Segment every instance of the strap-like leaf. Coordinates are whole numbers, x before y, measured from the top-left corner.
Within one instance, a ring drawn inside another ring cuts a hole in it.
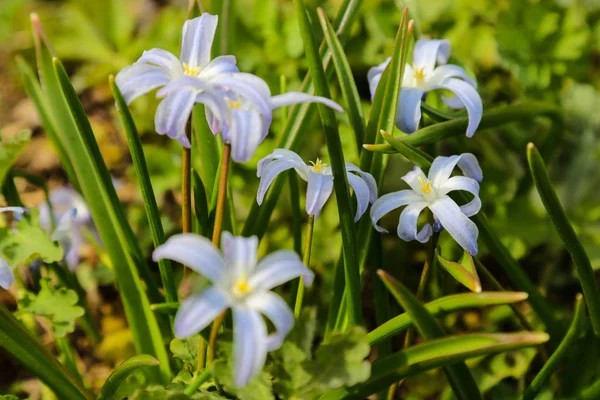
[[[140,368],[158,366],[160,362],[153,357],[148,355],[137,355],[127,360],[115,368],[104,384],[96,400],[111,400],[119,387],[123,382],[131,373]]]

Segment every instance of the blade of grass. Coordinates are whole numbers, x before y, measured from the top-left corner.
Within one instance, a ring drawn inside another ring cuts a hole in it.
[[[202,181],[196,170],[192,170],[192,182],[194,197],[194,202],[195,214],[198,227],[198,234],[208,238],[212,231],[212,227],[209,223],[209,214],[206,190]]]
[[[543,204],[565,247],[571,256],[579,278],[595,335],[600,337],[600,291],[595,274],[592,268],[589,258],[580,242],[563,209],[550,181],[546,167],[541,155],[532,142],[527,145],[527,156],[532,177]]]
[[[446,335],[443,329],[435,319],[419,301],[405,286],[381,269],[378,273],[385,285],[399,303],[411,317],[417,329],[426,341],[442,338]],[[444,371],[455,395],[459,399],[469,400],[482,399],[482,396],[477,386],[469,369],[464,362],[458,362],[444,366]]]
[[[104,384],[96,400],[109,400],[114,399],[114,396],[120,386],[127,378],[133,372],[140,368],[159,366],[159,361],[154,358],[154,357],[146,355],[138,355],[128,359],[115,368]]]
[[[0,305],[0,345],[6,349],[18,362],[30,371],[52,389],[59,398],[67,400],[90,400],[94,399],[93,394],[84,387],[78,379],[69,374],[65,367],[59,363],[57,359],[13,317],[7,309]]]
[[[565,336],[556,350],[538,373],[529,386],[522,395],[521,399],[526,400],[531,400],[535,398],[556,369],[559,363],[567,354],[574,342],[582,336],[585,332],[586,325],[585,316],[585,306],[581,294],[576,295],[575,310],[575,314],[571,324]]]

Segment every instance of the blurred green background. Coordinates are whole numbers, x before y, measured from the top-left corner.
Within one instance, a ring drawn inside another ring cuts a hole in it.
[[[600,269],[600,150],[598,130],[600,126],[600,0],[365,0],[345,49],[368,116],[369,98],[366,71],[390,55],[402,6],[408,6],[419,38],[448,38],[452,45],[451,62],[464,67],[477,78],[485,109],[530,99],[557,104],[564,109],[567,121],[563,139],[549,166],[552,179],[563,204],[589,254],[595,269]],[[110,94],[107,77],[136,60],[144,49],[159,47],[177,53],[187,2],[171,0],[38,1],[30,0],[0,0],[0,127],[5,138],[27,128],[34,132],[34,140],[18,160],[17,167],[42,176],[53,186],[64,185],[66,178],[40,126],[32,103],[26,97],[13,60],[18,54],[34,66],[33,40],[29,23],[29,12],[38,12],[56,52],[66,66],[88,112],[104,156],[144,248],[151,251],[151,240],[126,142]],[[429,149],[439,156],[469,151],[477,155],[485,172],[481,195],[485,211],[505,244],[560,310],[570,310],[578,284],[568,255],[563,249],[535,191],[516,195],[520,180],[526,172],[525,145],[540,140],[548,130],[548,122],[541,119],[477,133],[472,140],[454,138]],[[220,36],[215,51],[225,48],[237,57],[240,70],[254,73],[267,80],[274,94],[280,92],[280,76],[285,76],[288,90],[297,90],[307,69],[292,0],[230,0],[231,8],[226,34]],[[134,101],[132,108],[144,145],[167,232],[179,231],[180,145],[154,133],[153,115],[157,102],[152,95]],[[316,224],[312,266],[321,273],[321,281],[308,301],[326,307],[332,267],[341,247],[335,202],[331,199]],[[256,161],[272,150],[283,120],[279,111],[268,137],[252,161],[235,165],[232,183],[237,219],[242,224],[257,191]],[[415,287],[425,255],[425,245],[401,242],[396,236],[385,236],[386,265]],[[507,378],[522,380],[533,353],[523,351],[513,354],[510,363],[503,354],[489,361],[479,377],[500,396],[517,387],[512,380],[506,388],[495,384]],[[261,249],[292,247],[288,190],[284,192]],[[453,330],[480,329],[493,330],[507,314],[485,315],[463,313],[446,322]],[[323,136],[316,118],[304,134],[301,156],[305,159],[328,158]],[[399,156],[393,156],[386,171],[384,193],[404,187],[399,178],[412,166]],[[346,160],[358,161],[349,125],[341,123]],[[342,0],[306,0],[308,9],[323,7],[332,19]],[[449,276],[439,276],[437,289],[445,294],[463,290]],[[33,205],[41,201],[41,195],[19,180],[26,204]],[[419,383],[431,375],[413,379],[417,395],[423,397],[439,388]],[[487,263],[502,283],[509,284],[491,257]],[[457,249],[445,234],[441,238],[444,252],[453,253]],[[222,0],[205,1],[208,10],[215,12],[222,8]],[[385,223],[395,228],[396,214]],[[343,101],[334,83],[334,99]],[[597,356],[600,350],[594,347],[587,356]],[[585,380],[585,372],[569,378]]]

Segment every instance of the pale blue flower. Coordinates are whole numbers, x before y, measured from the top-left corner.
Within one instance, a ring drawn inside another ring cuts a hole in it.
[[[223,73],[211,79],[211,85],[221,93],[222,99],[218,100],[205,94],[199,96],[205,104],[206,117],[211,130],[215,135],[222,132],[224,142],[231,144],[233,160],[237,162],[245,162],[251,159],[260,143],[264,140],[269,131],[273,117],[273,109],[300,103],[313,102],[322,103],[339,112],[343,112],[342,106],[329,99],[300,92],[290,92],[279,95],[271,96],[270,88],[264,80],[252,74],[246,73]],[[168,96],[184,89],[200,91],[204,89],[204,82],[183,75],[158,91],[158,96]]]
[[[83,230],[87,228],[91,222],[91,214],[84,200],[79,193],[72,189],[64,187],[53,190],[50,194],[50,201],[56,226],[51,236],[51,240],[60,242],[65,252],[65,260],[71,269],[75,269],[79,263],[79,253],[80,247],[84,242]],[[50,232],[52,228],[50,210],[47,203],[41,203],[39,207],[39,215],[40,225]]]
[[[0,287],[6,289],[7,289],[11,286],[15,279],[14,274],[12,269],[4,259],[0,258]],[[26,210],[21,207],[0,207],[0,212],[13,212],[16,219],[20,219]]]
[[[401,213],[397,232],[399,237],[406,241],[417,240],[422,243],[426,242],[432,234],[432,226],[428,223],[418,232],[417,227],[417,220],[423,209],[429,208],[435,217],[435,224],[447,230],[457,243],[472,255],[476,255],[478,251],[477,241],[478,233],[478,228],[468,217],[476,214],[481,209],[481,202],[479,196],[479,183],[482,179],[482,172],[475,156],[469,153],[465,153],[458,156],[445,157],[441,156],[436,158],[431,166],[427,177],[420,168],[416,167],[402,178],[412,189],[387,194],[379,198],[373,205],[371,209],[371,219],[375,229],[381,232],[388,232],[377,224],[380,218],[391,211],[400,207],[407,206]],[[475,197],[465,205],[460,206],[447,195],[454,190],[468,191]],[[457,165],[465,176],[450,176]]]
[[[273,153],[259,160],[257,174],[260,180],[257,196],[257,203],[261,205],[269,187],[275,178],[282,172],[293,168],[304,181],[308,182],[306,198],[306,212],[310,215],[318,216],[333,190],[333,177],[331,168],[318,159],[313,165],[308,165],[294,152],[284,149],[275,149]],[[355,221],[359,220],[368,207],[369,203],[373,203],[377,197],[377,185],[372,175],[362,171],[352,163],[346,162],[347,179],[354,192],[357,202],[357,208],[355,216]]]
[[[155,129],[160,134],[165,134],[172,138],[177,140],[184,146],[190,148],[190,143],[184,131],[193,107],[196,102],[212,105],[216,102],[223,102],[222,98],[213,88],[210,83],[213,78],[223,73],[238,72],[235,56],[221,56],[211,60],[211,49],[219,17],[204,12],[200,17],[186,21],[183,28],[181,53],[179,59],[171,53],[165,50],[156,48],[144,52],[138,61],[132,65],[123,69],[116,77],[116,82],[128,104],[138,97],[163,86],[180,77],[185,76],[196,81],[195,89],[184,86],[175,91],[169,92],[159,105],[155,115]]]
[[[440,89],[447,90],[454,93],[455,97],[442,97],[443,101],[451,108],[467,108],[469,122],[466,133],[467,137],[472,137],[481,120],[483,112],[482,100],[477,90],[476,82],[459,66],[447,64],[450,52],[450,44],[448,40],[418,40],[415,46],[413,56],[413,65],[406,64],[398,104],[396,119],[396,126],[405,133],[411,133],[417,130],[421,119],[421,103],[427,92]],[[389,57],[385,62],[369,70],[368,78],[371,95],[373,97],[382,74],[391,59]]]
[[[220,314],[230,307],[233,313],[233,347],[234,381],[237,386],[244,386],[261,371],[266,359],[267,352],[279,348],[294,324],[294,315],[282,298],[270,290],[294,278],[302,276],[306,285],[311,285],[314,275],[301,261],[294,251],[281,250],[273,253],[257,262],[258,239],[254,236],[249,238],[235,237],[225,231],[222,236],[222,253],[217,250],[209,240],[194,234],[180,234],[172,237],[154,251],[152,258],[156,261],[166,258],[182,263],[209,279],[213,285],[183,301],[176,315],[174,324],[177,337],[186,338],[204,329]],[[276,331],[268,335],[266,323],[261,314],[265,315],[273,324]]]

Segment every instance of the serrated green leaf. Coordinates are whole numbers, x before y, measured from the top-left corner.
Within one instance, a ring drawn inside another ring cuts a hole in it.
[[[15,267],[26,264],[35,259],[41,258],[44,262],[49,263],[59,261],[63,258],[63,250],[59,244],[52,241],[49,233],[37,224],[33,215],[32,218],[24,218],[16,224],[14,230],[5,229],[0,231],[0,249],[1,257],[4,258],[11,267]]]
[[[185,339],[181,339],[177,338],[173,339],[170,344],[170,350],[174,357],[179,359],[193,370],[197,367],[198,347],[200,340],[202,340],[199,334],[197,334]]]
[[[4,182],[4,179],[20,153],[30,141],[31,135],[31,131],[23,131],[18,134],[4,141],[0,136],[0,184]]]
[[[442,267],[460,283],[472,291],[478,293],[482,291],[480,280],[478,276],[472,256],[468,252],[464,251],[463,255],[458,262],[451,261],[444,258],[436,251],[437,259]]]
[[[220,394],[207,392],[196,393],[190,396],[184,394],[181,389],[171,388],[167,388],[160,386],[150,386],[150,387],[137,391],[134,395],[129,398],[132,400],[223,400],[227,398],[219,395]]]
[[[82,307],[78,306],[78,297],[75,291],[63,288],[53,289],[49,286],[49,281],[42,282],[42,287],[38,294],[27,292],[19,301],[20,304],[19,313],[31,313],[35,315],[47,318],[51,323],[54,335],[58,337],[62,337],[69,333],[73,332],[75,327],[74,323],[76,319],[84,315],[85,311]]]

